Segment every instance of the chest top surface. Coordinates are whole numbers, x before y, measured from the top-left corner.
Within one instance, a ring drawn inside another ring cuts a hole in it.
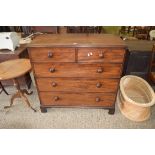
[[[43,34],[45,35],[40,35],[35,37],[33,41],[29,44],[26,46],[31,47],[53,47],[57,46],[60,47],[118,47],[125,48],[126,46],[125,42],[118,37],[110,34]]]

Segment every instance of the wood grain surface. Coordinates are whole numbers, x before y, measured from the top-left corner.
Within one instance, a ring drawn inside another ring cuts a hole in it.
[[[93,107],[102,106],[112,106],[114,104],[115,98],[116,95],[111,93],[83,93],[75,93],[51,92],[40,92],[41,100],[43,105],[48,106],[56,105],[58,106],[62,105],[63,106],[95,106]]]
[[[31,58],[33,62],[75,62],[75,48],[49,48],[42,47],[38,48],[31,48],[29,49]]]
[[[31,70],[31,66],[30,61],[29,59],[14,59],[16,60],[11,60],[0,63],[0,80],[6,80],[15,78],[19,77],[23,75]]]
[[[119,49],[102,48],[78,48],[78,62],[100,62],[117,63],[122,63],[124,59],[124,56],[125,50]]]
[[[109,34],[49,34],[45,35],[41,35],[37,36],[36,37],[31,43],[26,46],[31,47],[47,47],[51,46],[66,47],[116,47],[126,47],[126,45],[124,41],[120,38],[117,36],[116,36]]]
[[[120,64],[86,64],[68,63],[35,63],[34,66],[35,75],[38,77],[82,77],[101,78],[119,78],[121,75],[122,65]],[[53,72],[49,71],[52,70],[53,70]]]
[[[37,78],[37,83],[39,91],[59,91],[76,92],[116,92],[119,83],[119,79],[96,79],[98,78],[93,79],[83,78],[84,79],[78,78]]]

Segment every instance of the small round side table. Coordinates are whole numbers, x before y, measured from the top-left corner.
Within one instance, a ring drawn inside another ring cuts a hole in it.
[[[10,108],[13,104],[14,99],[19,98],[21,98],[32,110],[36,112],[36,110],[32,107],[25,94],[30,95],[34,92],[30,91],[32,92],[29,92],[25,89],[20,89],[20,86],[18,81],[17,78],[25,74],[31,70],[31,66],[30,61],[29,59],[14,59],[16,60],[11,60],[0,63],[0,81],[5,80],[11,80],[9,79],[13,80],[14,86],[15,86],[17,91],[11,98],[11,102],[9,106],[5,106],[4,108]]]

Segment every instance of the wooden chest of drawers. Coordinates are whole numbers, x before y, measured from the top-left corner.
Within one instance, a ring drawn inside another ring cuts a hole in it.
[[[118,37],[110,35],[96,34],[64,34],[62,35],[59,34],[55,35],[43,35],[36,37],[28,47],[29,54],[34,73],[41,106],[41,111],[46,112],[48,107],[89,107],[104,108],[109,109],[109,114],[114,114],[115,108],[115,100],[120,79],[122,72],[126,48],[124,42]]]

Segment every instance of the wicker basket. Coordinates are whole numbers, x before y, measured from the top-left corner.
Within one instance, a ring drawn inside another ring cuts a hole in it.
[[[155,95],[153,90],[149,84],[144,80],[142,78],[135,76],[129,75],[121,78],[120,85],[120,90],[118,94],[118,98],[117,99],[120,110],[124,116],[133,121],[137,121],[138,122],[146,120],[150,117],[150,107],[155,104]]]

